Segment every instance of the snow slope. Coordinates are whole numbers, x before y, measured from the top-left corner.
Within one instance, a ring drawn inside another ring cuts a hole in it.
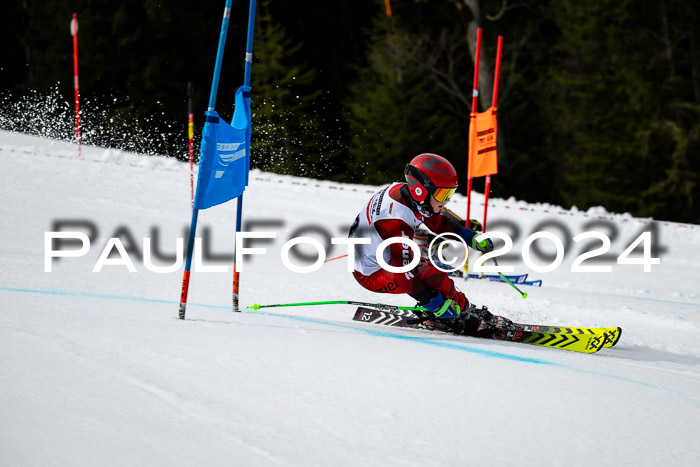
[[[572,244],[562,265],[549,274],[529,271],[521,259],[502,262],[545,282],[543,288],[526,287],[529,297],[524,301],[507,284],[473,280],[457,282],[471,300],[517,321],[592,326],[623,326],[622,338],[617,347],[589,355],[479,339],[353,323],[351,306],[282,308],[230,313],[231,262],[204,258],[205,266],[227,268],[228,272],[193,272],[186,322],[176,319],[183,268],[170,273],[151,273],[142,262],[143,238],[150,237],[161,253],[173,256],[190,220],[189,166],[174,161],[84,146],[82,160],[69,143],[4,132],[0,136],[2,202],[0,232],[0,464],[16,466],[60,465],[348,465],[697,465],[700,410],[700,296],[696,278],[700,275],[700,227],[670,223],[656,224],[661,262],[645,274],[641,266],[615,265],[615,259],[649,222],[596,209],[585,213],[509,200],[494,200],[489,209],[489,224],[514,236],[516,254],[529,234],[546,228]],[[411,305],[409,298],[368,293],[352,280],[345,260],[332,261],[309,275],[287,271],[279,257],[283,243],[313,225],[341,238],[376,187],[346,185],[254,172],[245,195],[244,217],[251,231],[277,231],[277,240],[254,244],[268,250],[245,263],[241,278],[242,305],[345,299]],[[85,257],[53,259],[51,272],[45,272],[45,235],[60,220],[93,224],[97,233]],[[589,229],[613,234],[611,273],[571,273],[571,263],[583,249],[569,239]],[[208,229],[210,254],[224,256],[232,252],[235,202],[200,212],[199,233]],[[136,273],[121,265],[105,265],[100,272],[92,272],[109,238],[117,235],[130,250]],[[465,210],[465,197],[455,196],[449,207],[459,213]],[[344,254],[338,246],[327,257]]]

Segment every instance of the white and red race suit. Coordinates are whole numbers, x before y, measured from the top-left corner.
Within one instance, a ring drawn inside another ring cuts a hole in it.
[[[423,304],[431,299],[433,291],[442,292],[444,299],[452,299],[463,309],[466,303],[464,295],[456,289],[453,282],[445,272],[441,271],[426,260],[422,260],[413,270],[402,273],[393,273],[381,268],[377,260],[376,251],[381,242],[392,237],[400,237],[413,240],[417,228],[422,224],[437,234],[446,232],[457,233],[463,228],[450,218],[437,214],[426,217],[411,209],[411,203],[406,199],[409,195],[404,183],[394,183],[375,194],[357,217],[350,231],[349,238],[370,238],[369,244],[355,246],[354,277],[363,287],[374,292],[398,294],[407,293]],[[395,267],[402,267],[409,264],[414,256],[411,248],[405,243],[393,243],[383,251],[383,258],[386,263]]]

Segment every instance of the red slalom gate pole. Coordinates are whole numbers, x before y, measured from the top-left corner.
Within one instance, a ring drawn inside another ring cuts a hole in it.
[[[477,33],[475,57],[474,75],[472,97],[472,108],[470,116],[470,126],[475,123],[475,116],[477,111],[478,99],[478,81],[482,32],[482,28],[477,28]],[[465,222],[465,227],[469,228],[471,224],[470,221],[471,194],[473,183],[473,178],[468,175],[467,180],[467,206]],[[463,272],[463,277],[468,279],[469,257],[469,252],[467,248]],[[468,174],[470,169],[468,161]]]
[[[494,83],[492,99],[492,106],[497,108],[499,85],[500,69],[500,65],[502,52],[503,36],[498,36],[497,51],[495,70]]]
[[[478,27],[477,32],[476,48],[475,57],[474,78],[473,85],[471,119],[475,119],[474,115],[477,111],[478,97],[478,77],[479,71],[480,53],[482,33],[482,29]],[[465,221],[465,227],[470,227],[470,207],[471,201],[472,177],[468,176],[467,181],[467,215]]]
[[[73,13],[70,29],[73,37],[73,47],[74,69],[74,85],[75,105],[76,127],[76,135],[78,151],[78,157],[81,158],[81,132],[79,108],[79,89],[78,66],[78,28],[77,13]]]
[[[193,138],[194,133],[193,128],[193,115],[192,100],[193,92],[192,83],[189,81],[187,90],[188,100],[188,129],[189,151],[190,173],[191,195],[191,206],[194,210],[194,187],[193,164],[194,159]]]
[[[497,51],[494,79],[494,83],[492,101],[493,112],[496,112],[497,106],[500,70],[500,66],[502,49],[503,37],[499,36],[498,38]],[[490,174],[486,176],[485,185],[484,217],[483,226],[483,231],[486,232],[487,216],[488,204],[491,180],[491,176]]]

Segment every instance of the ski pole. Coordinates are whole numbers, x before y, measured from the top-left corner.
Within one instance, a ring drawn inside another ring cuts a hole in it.
[[[522,292],[518,287],[514,285],[512,281],[511,281],[504,275],[500,272],[498,272],[499,276],[506,282],[510,285],[517,291],[518,291],[523,299],[527,298],[527,296],[528,296],[526,292]],[[496,266],[498,266],[498,263],[495,257],[493,260]]]
[[[359,302],[343,300],[338,300],[334,301],[303,302],[296,303],[276,304],[263,305],[257,304],[248,307],[249,309],[258,310],[262,308],[284,307],[299,306],[306,306],[325,305],[338,304],[355,305],[376,308],[380,310],[386,309],[395,310],[424,311],[429,311],[425,308],[419,307],[399,306],[383,304]]]
[[[326,264],[327,263],[331,261],[343,258],[348,256],[348,254],[343,254],[345,255],[342,255],[325,260]]]

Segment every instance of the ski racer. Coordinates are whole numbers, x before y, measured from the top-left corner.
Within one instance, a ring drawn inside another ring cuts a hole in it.
[[[413,240],[417,228],[422,224],[437,234],[450,232],[459,235],[471,248],[483,252],[493,251],[493,244],[490,239],[480,242],[476,241],[477,232],[440,213],[458,186],[458,177],[453,165],[446,159],[436,154],[424,153],[413,158],[405,169],[405,183],[394,183],[375,194],[357,216],[350,230],[349,238],[369,238],[371,243],[355,245],[354,276],[358,283],[366,289],[377,293],[407,294],[417,300],[418,305],[430,311],[432,315],[423,317],[428,325],[439,326],[455,333],[487,337],[493,331],[497,319],[483,307],[478,309],[470,303],[463,293],[457,289],[448,274],[438,269],[423,257],[414,269],[403,273],[394,273],[382,268],[377,260],[376,251],[381,242],[392,237],[400,237]],[[393,243],[383,251],[383,259],[389,266],[402,267],[409,264],[413,258],[413,252],[407,243]]]

